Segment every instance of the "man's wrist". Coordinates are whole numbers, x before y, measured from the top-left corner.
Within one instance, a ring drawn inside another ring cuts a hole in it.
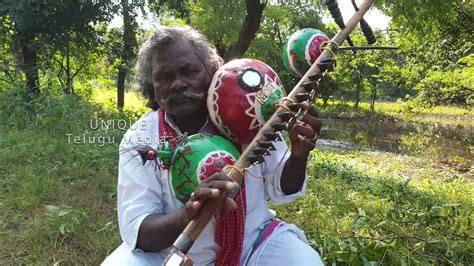
[[[299,165],[300,164],[304,164],[306,167],[307,160],[308,162],[309,154],[310,153],[308,153],[301,155],[296,155],[292,153],[291,153],[289,158],[287,159],[292,162]]]
[[[188,216],[185,206],[184,206],[176,211],[178,211],[180,213],[178,214],[179,224],[183,226],[183,228],[190,222],[191,218],[189,217]]]
[[[298,156],[291,154],[285,164],[280,181],[280,185],[282,192],[286,195],[294,194],[300,190],[301,186],[304,182],[306,170],[306,166],[308,159],[308,155],[302,155]]]

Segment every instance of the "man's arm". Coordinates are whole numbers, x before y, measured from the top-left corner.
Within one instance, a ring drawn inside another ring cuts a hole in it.
[[[185,206],[169,214],[151,214],[144,219],[141,224],[139,229],[137,243],[137,248],[147,251],[159,252],[171,246],[174,241],[183,230],[187,224]]]
[[[286,162],[282,172],[282,176],[280,180],[281,184],[281,188],[283,192],[287,195],[293,194],[298,192],[303,184],[305,179],[308,156],[303,156],[297,157],[292,154]]]
[[[285,164],[280,181],[280,185],[283,192],[287,195],[293,194],[299,191],[304,182],[307,163],[310,151],[315,148],[315,142],[320,132],[322,125],[317,112],[315,108],[306,104],[301,104],[301,107],[308,111],[306,115],[302,118],[301,122],[299,122],[289,130],[289,135],[291,143],[291,155]]]
[[[170,247],[189,222],[198,212],[204,201],[209,200],[218,200],[222,193],[229,193],[239,185],[230,177],[222,173],[218,173],[211,176],[201,182],[199,187],[195,190],[192,196],[185,206],[169,214],[149,214],[142,222],[139,229],[137,241],[137,247],[145,251],[149,251],[158,252]],[[236,204],[233,199],[227,198],[224,204],[224,208],[231,209],[236,209]]]

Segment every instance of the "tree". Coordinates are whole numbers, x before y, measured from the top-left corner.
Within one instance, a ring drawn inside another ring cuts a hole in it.
[[[39,2],[35,3],[31,1],[5,1],[0,7],[0,17],[2,21],[2,29],[5,33],[6,30],[11,30],[15,32],[14,38],[17,43],[20,50],[18,54],[21,56],[21,61],[20,66],[26,77],[26,84],[29,89],[30,95],[33,97],[39,94],[39,81],[37,57],[37,48],[34,41],[38,32],[38,24],[34,23],[34,19],[40,16],[40,10],[44,8],[45,4]]]
[[[246,0],[246,16],[239,34],[237,41],[233,44],[231,48],[226,51],[223,57],[225,61],[240,57],[246,52],[259,29],[262,18],[262,14],[264,9],[266,5],[266,1],[254,0]]]
[[[439,0],[427,1],[386,1],[376,2],[378,6],[393,18],[391,24],[392,34],[391,38],[400,49],[400,65],[398,73],[400,84],[407,87],[412,94],[423,91],[423,94],[417,95],[421,98],[417,103],[435,104],[448,103],[452,101],[440,101],[437,92],[428,92],[429,88],[428,84],[433,84],[434,80],[438,79],[436,72],[456,76],[455,72],[463,72],[463,65],[459,64],[459,60],[473,54],[474,48],[472,37],[472,24],[474,13],[472,1]],[[467,103],[465,87],[460,85],[455,78],[448,77],[435,86],[431,86],[431,90],[440,90],[449,91],[453,97],[465,97],[456,102]],[[430,100],[426,97],[435,97]],[[444,84],[440,89],[439,84]]]
[[[148,6],[149,10],[159,16],[170,16],[178,18],[184,20],[188,24],[190,23],[191,9],[188,1],[184,0],[148,0]]]
[[[136,4],[140,2],[131,3],[127,0],[121,0],[121,8],[124,26],[123,24],[122,47],[120,54],[120,63],[118,67],[117,88],[117,108],[124,108],[125,82],[126,77],[128,71],[132,64],[132,62],[136,55],[137,51],[137,44],[136,33],[138,25],[135,19],[136,15]]]
[[[474,105],[474,54],[459,59],[455,67],[441,71],[437,70],[431,70],[424,79],[419,82],[416,86],[418,93],[417,99],[422,105],[434,106],[442,104],[456,104],[471,107]]]
[[[39,61],[39,51],[45,52],[45,49],[54,49],[46,52],[49,55],[54,55],[59,49],[66,59],[70,57],[71,40],[80,44],[93,42],[95,40],[94,23],[108,21],[112,14],[109,3],[94,1],[47,1],[29,1],[25,0],[19,1],[6,0],[0,6],[0,19],[2,22],[2,30],[9,30],[14,32],[14,39],[19,49],[18,53],[22,58],[20,67],[26,75],[26,84],[32,96],[36,95],[40,92],[39,73],[40,66],[43,65]],[[69,77],[66,80],[66,86],[72,86],[73,73],[65,71]],[[65,69],[70,70],[67,66],[70,61],[66,60]],[[47,66],[52,64],[43,64]]]
[[[291,34],[300,29],[309,27],[319,29],[325,32],[329,33],[321,20],[321,11],[319,5],[309,4],[298,4],[296,1],[288,4],[268,4],[263,13],[263,18],[259,32],[246,53],[247,57],[257,58],[270,66],[277,72],[285,87],[289,90],[297,83],[299,79],[295,78],[284,68],[281,55],[285,43]]]
[[[333,92],[339,89],[338,83],[332,78],[330,76],[326,76],[325,78],[321,80],[320,85],[320,89],[319,91],[321,95],[321,97],[323,101],[323,105],[326,106],[329,99],[332,96]]]
[[[226,61],[243,56],[258,32],[262,18],[262,13],[268,1],[252,0],[227,1],[211,0],[201,0],[190,4],[192,10],[191,17],[191,25],[196,28],[202,31],[215,46],[221,57]]]
[[[356,64],[355,67],[354,71],[352,72],[351,79],[355,85],[356,89],[355,97],[355,101],[354,108],[358,108],[359,107],[360,99],[360,95],[363,89],[363,81],[360,69],[358,64]]]

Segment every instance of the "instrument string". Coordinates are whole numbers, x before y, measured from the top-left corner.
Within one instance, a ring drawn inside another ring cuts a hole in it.
[[[249,166],[250,167],[245,168],[246,174],[247,174],[252,177],[259,179],[265,179],[269,176],[275,173],[278,168],[280,167],[289,151],[289,147],[288,145],[284,152],[277,165],[277,166],[270,171],[266,175],[260,176],[255,175],[250,172],[249,169],[253,167],[253,165]],[[239,189],[235,195],[234,198],[237,203],[237,199],[243,195],[243,193],[246,193],[246,187],[242,188],[244,189]],[[221,211],[225,211],[224,212],[222,216],[225,217],[230,214],[230,210],[226,209],[222,209]],[[217,215],[216,218],[216,226],[219,222],[219,219]],[[241,201],[242,206],[240,207],[244,207],[243,205],[243,201]],[[238,169],[238,168],[234,166],[233,168]],[[243,170],[239,170],[240,173]],[[245,178],[245,177],[246,176],[242,177]]]

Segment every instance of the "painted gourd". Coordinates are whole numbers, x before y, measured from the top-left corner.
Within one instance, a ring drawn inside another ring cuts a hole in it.
[[[196,134],[188,137],[187,141],[175,149],[172,156],[169,180],[173,193],[181,202],[185,203],[189,198],[191,193],[198,187],[200,182],[211,175],[222,170],[227,165],[233,165],[240,156],[239,152],[231,142],[222,137],[217,135],[201,134]]]
[[[263,62],[255,59],[236,59],[225,64],[218,69],[213,78],[208,92],[207,105],[210,117],[212,121],[223,135],[229,139],[241,145],[246,145],[250,143],[261,127],[271,116],[276,110],[275,104],[279,103],[281,98],[285,96],[285,92],[282,83],[274,70]]]
[[[290,73],[296,77],[302,77],[321,54],[321,45],[325,42],[329,41],[329,38],[322,32],[316,29],[310,28],[306,28],[293,33],[285,44],[282,53],[282,57],[284,66]]]

